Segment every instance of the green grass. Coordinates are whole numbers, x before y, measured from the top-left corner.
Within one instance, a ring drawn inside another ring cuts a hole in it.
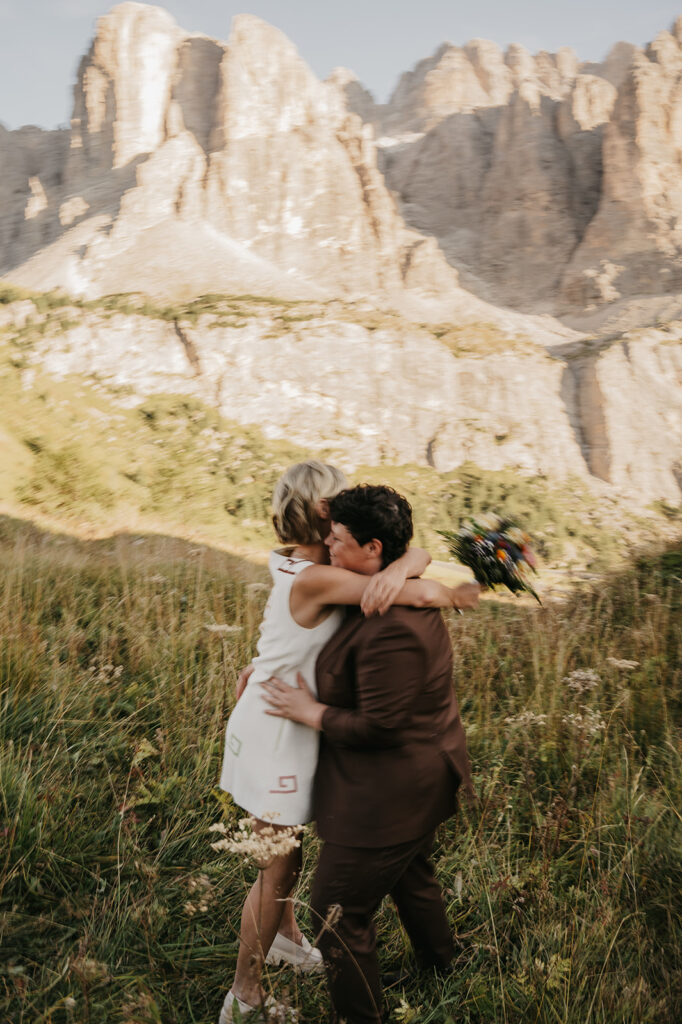
[[[252,654],[266,593],[243,581],[263,578],[260,570],[222,553],[163,537],[123,535],[90,542],[0,518],[0,947],[0,1019],[16,1022],[213,1022],[234,968],[239,911],[253,869],[211,850],[208,828],[222,813],[215,787],[237,670]],[[682,629],[682,548],[676,546],[560,603],[541,609],[486,601],[478,612],[451,621],[457,686],[481,805],[439,830],[437,862],[457,940],[456,971],[445,983],[414,983],[391,997],[397,1020],[447,1022],[671,1022],[682,1010],[680,903],[682,876],[680,729]],[[298,982],[283,968],[269,972],[267,985],[299,1009],[302,1024],[328,1020],[326,994],[319,978]],[[409,952],[390,905],[377,920],[383,964],[409,964]],[[594,687],[579,694],[564,681],[578,669],[596,672]],[[305,903],[316,843],[308,838],[300,898]],[[216,622],[239,627],[223,637],[205,628]]]
[[[458,325],[449,324],[435,325],[422,325],[427,329],[456,356],[481,357],[489,357],[508,353],[532,355],[535,359],[548,358],[543,351],[542,347],[518,335],[511,335],[493,324],[481,322]]]

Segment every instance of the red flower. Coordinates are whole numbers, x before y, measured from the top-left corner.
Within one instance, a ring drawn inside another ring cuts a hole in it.
[[[528,546],[524,545],[521,549],[524,559],[528,565],[532,568],[536,568],[536,560],[535,556],[531,550]]]

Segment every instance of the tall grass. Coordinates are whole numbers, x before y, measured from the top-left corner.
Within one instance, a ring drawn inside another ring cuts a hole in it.
[[[89,544],[37,531],[6,519],[0,522],[0,1019],[16,1022],[213,1022],[234,968],[239,912],[253,869],[211,851],[208,828],[222,813],[231,821],[239,814],[214,791],[237,670],[251,657],[265,595],[250,568],[209,549],[120,539]],[[440,829],[436,855],[458,948],[454,972],[445,980],[418,978],[388,996],[393,1020],[428,1022],[669,1022],[679,1019],[682,1006],[680,903],[681,865],[680,680],[682,548],[676,547],[565,601],[541,609],[486,601],[478,612],[452,621],[456,679],[480,802]],[[269,972],[267,984],[299,1010],[301,1023],[329,1020],[328,1001],[320,978],[297,982],[285,968]],[[392,907],[385,905],[378,921],[383,964],[410,966],[409,952]],[[301,900],[305,902],[316,842],[307,837]]]

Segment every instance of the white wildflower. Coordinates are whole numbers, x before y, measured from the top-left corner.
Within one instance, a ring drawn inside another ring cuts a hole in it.
[[[256,819],[249,817],[240,820],[236,831],[210,844],[212,849],[218,852],[231,852],[252,860],[262,866],[268,864],[277,857],[285,855],[301,845],[302,828],[295,826],[276,826],[269,824],[255,832]],[[277,815],[266,816],[271,818]]]
[[[415,1006],[411,1006],[403,995],[398,1006],[394,1008],[393,1015],[395,1019],[403,1024],[411,1024],[419,1019],[421,1014],[422,1008],[421,1004]]]
[[[188,882],[188,891],[191,893],[201,890],[208,891],[212,890],[213,886],[208,876],[204,874],[201,874],[196,877],[190,878]]]
[[[570,728],[577,733],[589,736],[595,736],[606,729],[606,723],[599,711],[582,705],[580,712],[572,712],[562,717],[562,723]]]
[[[216,898],[213,885],[207,874],[202,873],[188,879],[187,886],[188,892],[193,895],[193,900],[188,900],[184,905],[185,913],[189,916],[193,916],[198,913],[205,913],[216,903]]]
[[[500,521],[496,515],[492,514],[483,514],[475,516],[474,521],[475,525],[481,527],[487,531],[494,531],[499,529]]]
[[[226,827],[223,822],[216,822],[209,827],[208,831],[218,833],[224,835],[228,834]]]
[[[620,659],[613,657],[607,657],[607,662],[616,669],[627,671],[633,670],[639,666],[640,662],[624,659]]]
[[[578,669],[573,671],[567,676],[563,677],[563,681],[569,689],[574,690],[576,694],[581,694],[595,689],[601,680],[597,672],[592,669]]]
[[[543,713],[539,714],[529,710],[525,710],[518,715],[505,718],[504,723],[521,728],[529,728],[534,726],[543,727],[547,724],[547,715]]]
[[[297,1010],[285,1003],[277,1001],[272,996],[268,996],[265,1001],[265,1011],[267,1014],[267,1020],[273,1024],[298,1024],[299,1018]]]

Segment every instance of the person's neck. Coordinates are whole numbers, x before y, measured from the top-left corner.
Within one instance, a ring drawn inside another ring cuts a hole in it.
[[[323,541],[310,544],[300,544],[295,546],[291,552],[291,556],[298,559],[304,559],[319,564],[328,564],[328,550]]]

